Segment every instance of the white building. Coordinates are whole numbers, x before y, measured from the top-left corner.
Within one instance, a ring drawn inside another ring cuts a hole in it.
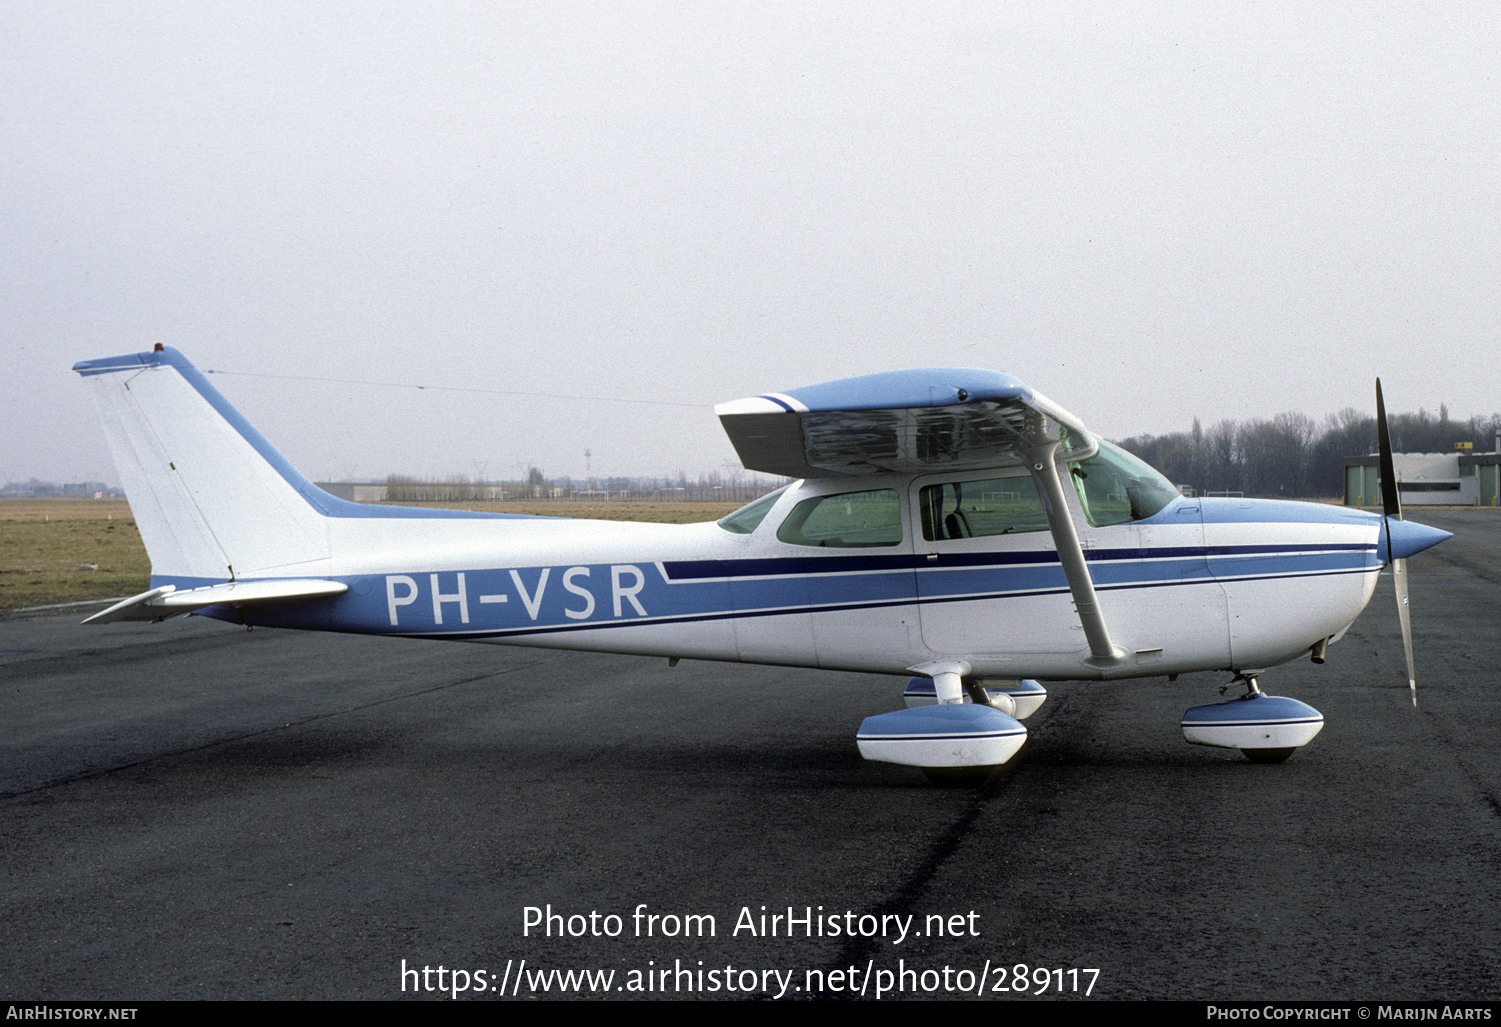
[[[1394,453],[1393,460],[1399,495],[1404,506],[1501,506],[1501,475],[1501,453],[1476,453],[1458,451],[1453,453]],[[1372,454],[1367,456],[1345,458],[1345,505],[1381,507],[1382,503],[1379,480],[1379,456]]]

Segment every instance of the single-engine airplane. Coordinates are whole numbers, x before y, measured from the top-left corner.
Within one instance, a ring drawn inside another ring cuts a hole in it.
[[[152,563],[151,589],[89,617],[85,623],[162,619],[192,613],[245,624],[870,672],[906,677],[906,708],[865,719],[856,738],[864,758],[915,766],[935,777],[981,775],[1016,755],[1048,680],[1109,680],[1225,670],[1246,694],[1186,711],[1181,726],[1188,742],[1239,749],[1258,762],[1278,762],[1319,733],[1323,716],[1302,702],[1261,693],[1257,677],[1267,668],[1308,654],[1318,663],[1370,601],[1383,565],[1393,565],[1413,691],[1404,559],[1450,536],[1401,518],[1383,410],[1379,410],[1385,514],[1287,501],[1188,498],[1144,462],[1090,433],[1076,417],[1010,375],[978,369],[936,368],[874,374],[725,403],[715,409],[746,468],[798,479],[713,523],[670,526],[356,504],[336,498],[306,480],[178,351],[158,345],[153,351],[78,363],[74,369],[93,385],[114,458]]]

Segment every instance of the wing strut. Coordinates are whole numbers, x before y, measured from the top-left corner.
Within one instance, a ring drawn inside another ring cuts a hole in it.
[[[1051,534],[1072,593],[1073,600],[1091,651],[1087,664],[1100,669],[1118,666],[1127,654],[1112,643],[1096,594],[1093,583],[1076,530],[1071,518],[1055,460],[1058,441],[1048,441],[1027,449],[1033,474],[1042,488]]]

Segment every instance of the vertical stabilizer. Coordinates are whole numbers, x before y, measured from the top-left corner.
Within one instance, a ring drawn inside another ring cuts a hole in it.
[[[323,505],[339,502],[306,481],[177,350],[159,347],[155,351],[82,362],[74,367],[91,385],[118,472],[152,562],[153,582],[186,585],[280,572],[315,573],[307,564],[329,557],[328,527]]]

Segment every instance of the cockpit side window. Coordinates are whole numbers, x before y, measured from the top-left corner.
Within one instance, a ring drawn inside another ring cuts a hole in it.
[[[1078,493],[1086,518],[1092,526],[1099,527],[1140,520],[1153,516],[1181,494],[1168,480],[1142,460],[1112,444],[1101,440],[1097,454],[1087,460],[1069,465],[1070,476]]]
[[[897,492],[892,488],[815,497],[799,502],[778,527],[777,536],[781,542],[797,545],[837,548],[860,548],[898,545],[902,540],[901,515]]]
[[[923,536],[926,541],[934,541],[1049,530],[1047,518],[1034,481],[1030,476],[1023,475],[1004,478],[948,483],[923,487],[919,495]]]

